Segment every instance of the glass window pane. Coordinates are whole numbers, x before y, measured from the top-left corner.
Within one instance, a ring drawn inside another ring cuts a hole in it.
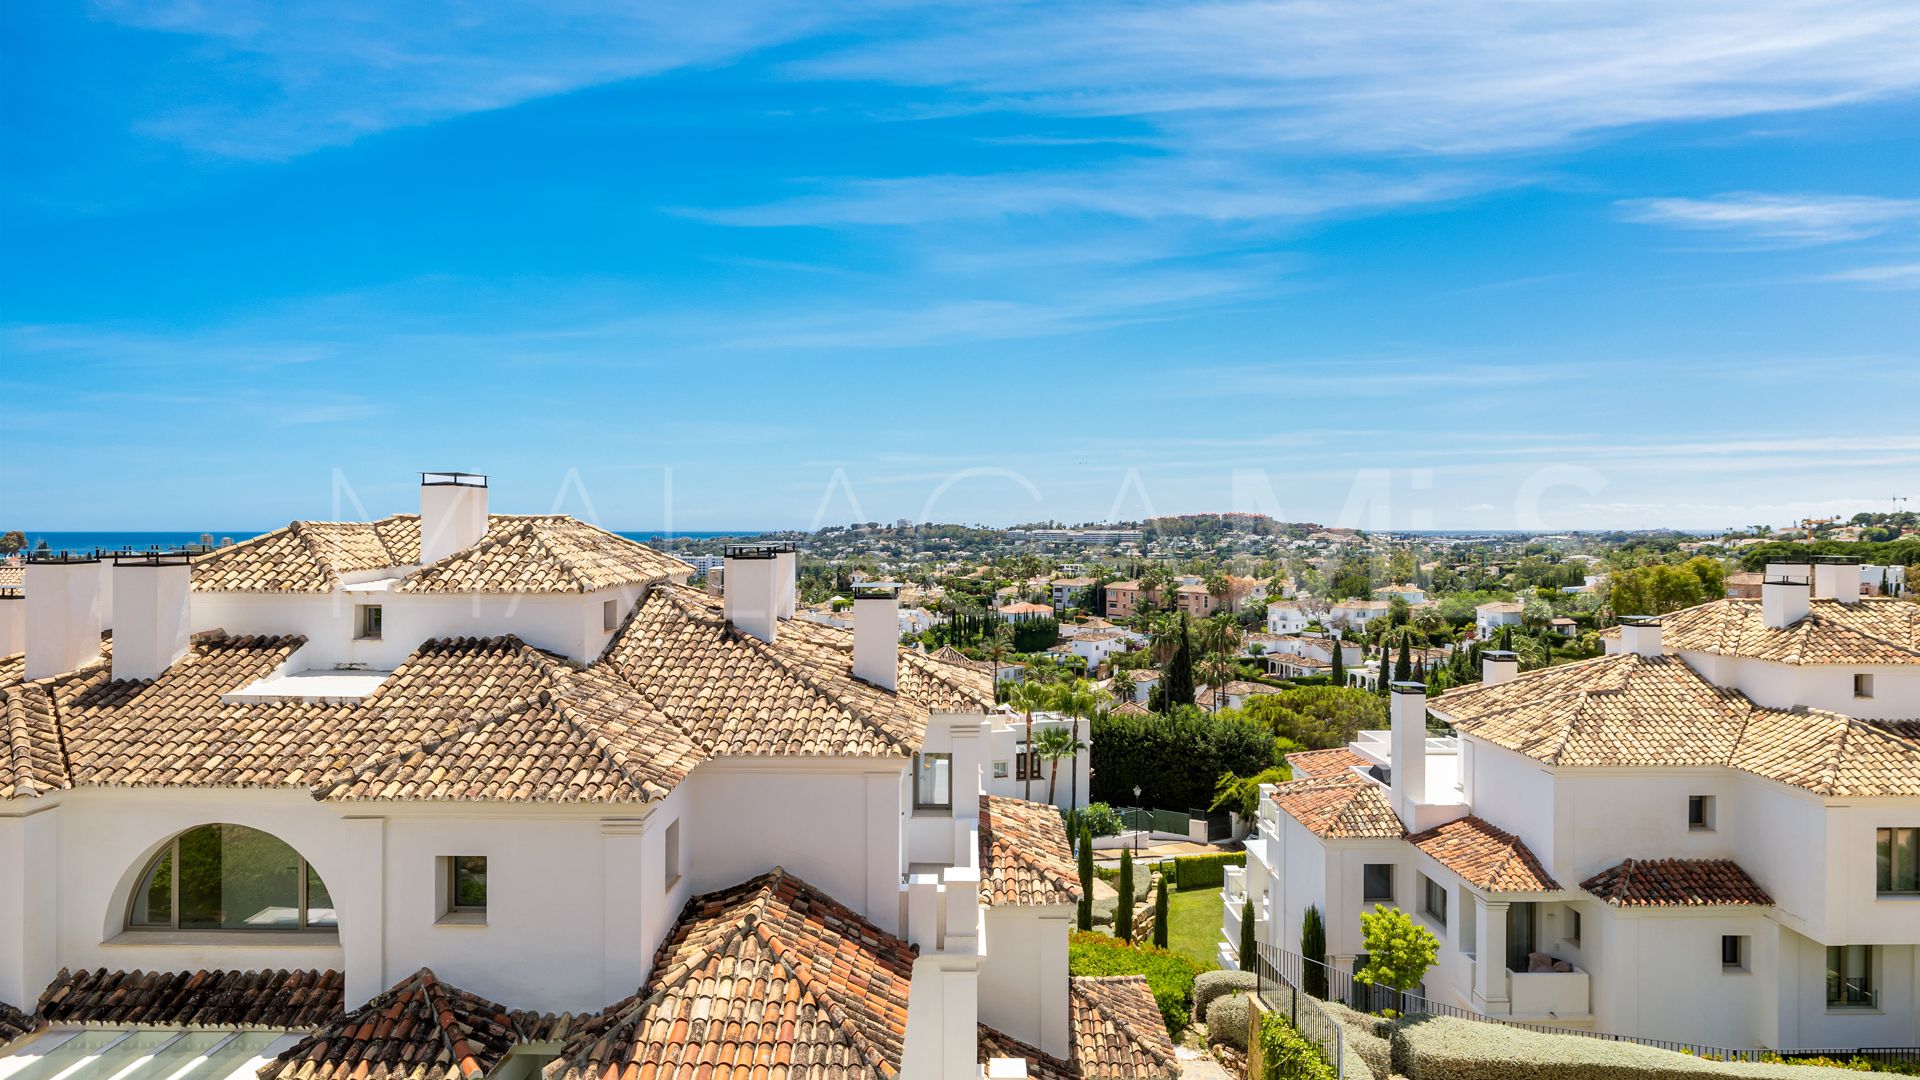
[[[307,888],[307,926],[312,927],[337,927],[338,923],[330,893],[317,873],[309,865],[306,870]]]
[[[485,910],[487,903],[487,857],[457,856],[452,858],[453,876],[453,904],[456,909],[469,910]]]
[[[180,836],[180,927],[196,929],[297,929],[301,860],[289,846],[271,835],[240,826],[223,824],[200,827]]]
[[[130,926],[172,928],[172,892],[173,864],[172,847],[170,843],[153,864],[134,897],[134,905],[128,920]]]
[[[1920,828],[1894,829],[1895,839],[1893,857],[1893,878],[1896,890],[1904,892],[1920,891]]]
[[[1894,891],[1893,859],[1894,839],[1894,829],[1878,829],[1876,835],[1877,877],[1876,882],[1878,891],[1883,893]]]

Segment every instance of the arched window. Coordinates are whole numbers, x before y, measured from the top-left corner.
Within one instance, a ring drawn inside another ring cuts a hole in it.
[[[229,930],[332,930],[338,925],[328,889],[303,857],[278,838],[257,830],[233,824],[212,824],[191,829],[170,841],[146,868],[131,899],[127,920],[128,929]]]

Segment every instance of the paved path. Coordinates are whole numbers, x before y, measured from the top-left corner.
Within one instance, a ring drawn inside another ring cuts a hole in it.
[[[1232,1076],[1221,1064],[1208,1054],[1182,1045],[1176,1049],[1182,1080],[1232,1080]]]

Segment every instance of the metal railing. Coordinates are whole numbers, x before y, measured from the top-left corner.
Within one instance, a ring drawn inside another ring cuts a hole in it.
[[[1124,831],[1160,832],[1187,836],[1190,830],[1190,815],[1176,811],[1140,808],[1116,807],[1115,811],[1121,819]]]
[[[1339,1001],[1360,1012],[1379,1013],[1389,1009],[1401,1015],[1423,1013],[1553,1034],[1629,1043],[1722,1060],[1756,1061],[1770,1054],[1789,1055],[1764,1048],[1735,1048],[1612,1034],[1500,1018],[1440,1002],[1423,995],[1359,981],[1352,974],[1262,942],[1254,968],[1263,998],[1274,1009],[1298,1008],[1297,1001],[1323,990],[1327,1000]],[[1844,1058],[1854,1053],[1836,1051],[1832,1054]],[[1317,974],[1320,978],[1309,980],[1309,974]],[[1794,1052],[1812,1056],[1818,1052]],[[1884,1047],[1881,1052],[1898,1052]]]

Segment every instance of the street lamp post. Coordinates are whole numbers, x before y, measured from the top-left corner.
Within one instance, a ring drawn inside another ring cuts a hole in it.
[[[1139,805],[1141,800],[1142,790],[1141,786],[1136,784],[1133,788],[1136,803],[1135,814],[1142,812],[1144,808]],[[1137,857],[1139,851],[1139,837],[1140,833],[1139,820],[1136,816],[1135,827],[1135,845],[1134,850]]]

